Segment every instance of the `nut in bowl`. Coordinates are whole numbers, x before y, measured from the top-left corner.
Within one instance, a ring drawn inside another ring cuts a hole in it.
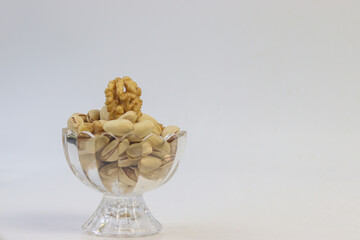
[[[152,216],[143,199],[142,194],[166,183],[174,174],[184,151],[186,139],[186,133],[175,126],[164,127],[149,115],[140,112],[139,104],[143,102],[137,100],[134,108],[137,112],[131,108],[132,100],[123,105],[121,98],[117,98],[116,102],[120,107],[112,106],[109,112],[109,106],[105,105],[101,110],[91,110],[86,114],[73,114],[68,121],[68,127],[62,130],[64,152],[69,165],[74,174],[85,184],[103,193],[104,197],[98,208],[89,220],[83,225],[83,229],[91,234],[114,237],[119,236],[130,237],[151,235],[160,232],[162,228],[161,224]],[[114,80],[109,83],[110,88],[117,84]],[[133,100],[140,95],[133,94]],[[112,100],[107,98],[107,103]],[[107,89],[105,93],[109,95]]]

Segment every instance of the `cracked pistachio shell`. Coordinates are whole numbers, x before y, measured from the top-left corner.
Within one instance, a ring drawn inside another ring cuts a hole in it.
[[[129,144],[130,144],[128,139],[123,139],[119,145],[118,148],[119,148],[118,153],[120,155],[124,153],[129,146]]]
[[[170,144],[167,142],[165,142],[165,143],[159,146],[153,147],[153,152],[150,154],[161,158],[163,158],[165,156],[170,153]]]
[[[136,112],[132,111],[127,111],[127,112],[120,116],[119,119],[126,119],[132,122],[133,123],[135,123],[137,119],[137,115]]]
[[[87,122],[87,115],[85,114],[79,113],[75,113],[76,115],[82,118],[84,122]]]
[[[180,129],[179,127],[175,126],[168,126],[164,128],[161,134],[162,137],[166,137],[169,134],[175,134],[179,133]]]
[[[139,161],[138,166],[138,167],[141,172],[145,172],[145,173],[153,171],[157,169],[161,166],[162,162],[160,158],[153,156],[152,156],[149,155],[144,157]]]
[[[151,144],[147,141],[146,141],[142,143],[134,143],[129,146],[126,151],[127,155],[132,158],[134,159],[136,158],[140,158],[141,156],[145,156],[150,154],[152,152],[152,148]]]
[[[112,162],[117,161],[119,154],[119,148],[120,140],[118,139],[116,139],[114,140],[105,146],[101,153],[101,161],[108,162]]]
[[[95,150],[96,152],[103,149],[106,145],[108,145],[110,141],[110,137],[109,136],[101,135],[95,135]]]
[[[150,116],[150,115],[143,113],[142,114],[142,115],[139,119],[138,121],[140,122],[145,120],[149,120],[152,121],[154,125],[158,124],[157,120]]]
[[[114,120],[108,121],[106,122],[103,127],[105,131],[115,135],[115,136],[119,136],[121,137],[126,135],[132,132],[134,127],[132,122],[126,119],[116,119],[118,120]]]
[[[118,177],[119,177],[119,181],[121,182],[129,185],[132,186],[136,185],[138,178],[138,172],[137,168],[127,167],[123,167],[125,168],[119,168]]]
[[[107,106],[105,105],[101,108],[100,113],[100,119],[103,120],[107,120],[105,121],[109,120],[109,112],[107,110]]]
[[[134,135],[139,136],[137,137],[143,138],[152,133],[154,126],[153,122],[149,120],[143,120],[143,121],[135,123],[134,126]]]
[[[100,110],[94,109],[92,110],[90,110],[87,115],[87,122],[93,123],[91,122],[95,121],[100,120]]]
[[[73,114],[68,120],[67,124],[67,128],[71,130],[73,130],[77,132],[78,127],[82,124],[84,123],[84,121],[82,117],[81,117],[77,114]]]

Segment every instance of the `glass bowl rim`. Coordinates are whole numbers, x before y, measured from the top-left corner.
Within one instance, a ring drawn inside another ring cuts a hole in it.
[[[95,135],[88,131],[82,131],[78,133],[73,130],[66,128],[62,128],[62,131],[63,135],[67,134],[69,131],[77,137],[82,134],[85,134],[92,138],[95,138]],[[160,135],[156,134],[157,135],[164,139],[166,141],[175,136],[178,139],[182,137],[186,137],[187,136],[187,132],[186,130],[182,130],[178,133],[174,133],[168,134],[164,137],[163,137]],[[130,136],[134,136],[139,137],[132,133],[130,133],[125,135],[121,137],[115,135],[105,131],[99,133],[102,135],[106,134],[116,139],[120,139],[121,141],[126,138]],[[138,137],[142,140],[140,141],[144,141],[148,138],[154,135],[155,133],[150,133],[150,134],[142,138]]]

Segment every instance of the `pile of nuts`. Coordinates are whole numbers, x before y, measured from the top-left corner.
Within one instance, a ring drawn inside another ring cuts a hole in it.
[[[153,181],[161,181],[167,176],[173,164],[177,149],[179,128],[175,126],[170,126],[164,127],[149,115],[141,112],[142,99],[140,99],[141,93],[141,89],[129,77],[117,78],[109,82],[108,88],[105,90],[106,100],[105,106],[100,110],[91,110],[86,114],[75,113],[68,119],[67,128],[77,134],[77,144],[80,162],[86,175],[87,170],[96,167],[98,171],[101,181],[107,190],[114,193],[131,193],[137,184],[140,177]]]

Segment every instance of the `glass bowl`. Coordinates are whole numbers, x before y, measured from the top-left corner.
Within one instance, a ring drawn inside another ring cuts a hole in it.
[[[90,234],[113,237],[131,237],[152,235],[161,232],[162,226],[153,216],[145,204],[142,194],[166,183],[175,173],[184,151],[186,139],[186,132],[182,131],[177,134],[170,134],[163,138],[158,135],[151,134],[142,139],[132,134],[120,138],[106,132],[93,135],[89,132],[82,132],[78,134],[71,130],[64,128],[62,134],[64,151],[68,164],[75,175],[86,185],[105,194],[94,214],[82,226],[83,230]]]

